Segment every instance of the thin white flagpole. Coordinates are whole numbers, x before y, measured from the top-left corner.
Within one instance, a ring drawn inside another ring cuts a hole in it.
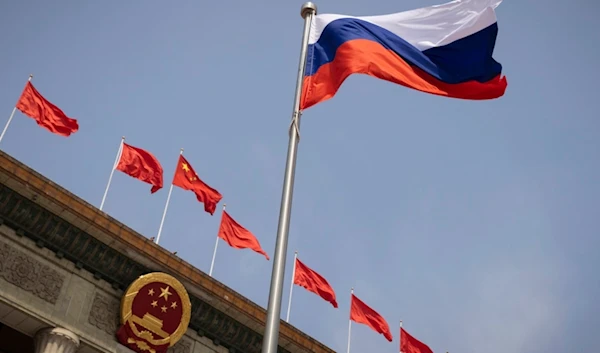
[[[348,340],[347,353],[350,353],[351,335],[351,331],[352,321],[350,317],[349,321],[348,332]],[[351,300],[352,298],[352,297],[354,289],[352,287],[351,292]]]
[[[155,243],[158,245],[161,234],[166,216],[168,207],[173,189],[173,183],[171,183],[165,206],[157,235],[155,239]],[[180,151],[180,157],[183,153],[184,149],[182,147]]]
[[[263,353],[277,353],[278,349],[279,330],[281,318],[281,307],[289,231],[290,225],[291,211],[297,154],[301,113],[300,108],[303,80],[305,74],[309,35],[312,21],[317,12],[317,6],[311,2],[307,2],[302,5],[301,14],[304,20],[304,26],[301,45],[293,107],[292,121],[289,132],[289,138],[288,151],[284,176],[276,242],[269,294],[266,322],[261,351]]]
[[[399,346],[402,347],[402,336],[400,331],[399,341]],[[400,320],[400,325],[399,323],[400,330],[401,332],[402,330],[402,328],[403,322],[404,321]],[[401,349],[400,347],[400,353],[403,353]]]
[[[295,275],[298,252],[296,251],[295,250],[294,261],[293,270],[292,275],[290,289],[289,300],[287,314],[286,318],[286,322],[289,322],[290,313],[291,309],[292,297],[293,292]]]
[[[1,134],[0,135],[0,142],[1,142],[12,120],[16,111],[16,105],[15,105],[5,126]],[[29,77],[28,82],[30,82],[32,80],[33,74],[30,74]]]
[[[117,165],[122,152],[123,145],[125,138],[125,136],[123,136],[121,141],[119,147],[115,161],[113,165],[105,191],[99,209],[102,210],[103,208],[108,191],[111,184],[112,179],[115,169]]]
[[[216,241],[214,249],[213,255],[209,272],[209,276],[213,277],[212,276],[212,274],[214,266],[217,250],[219,241],[219,237],[217,233]],[[223,206],[223,210],[224,212],[226,208],[226,204],[224,204]]]

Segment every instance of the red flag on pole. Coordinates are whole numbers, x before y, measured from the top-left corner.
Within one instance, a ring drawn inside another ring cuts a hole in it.
[[[405,353],[433,353],[433,351],[425,344],[415,338],[409,334],[401,327],[400,332],[401,336],[400,343],[400,352]]]
[[[222,195],[216,190],[204,183],[198,176],[188,161],[180,154],[172,184],[185,190],[194,191],[198,201],[204,204],[205,211],[213,215],[217,205],[222,198]]]
[[[38,125],[45,128],[51,132],[63,136],[69,136],[73,133],[77,132],[79,128],[77,120],[70,118],[59,108],[44,98],[29,81],[25,87],[23,92],[17,103],[16,108],[20,110],[23,114],[32,118],[36,121]]]
[[[351,300],[351,305],[350,320],[354,321],[358,323],[364,324],[368,326],[377,332],[384,335],[387,340],[391,342],[393,338],[388,324],[384,318],[379,314],[360,300],[352,293]]]
[[[334,308],[338,307],[335,293],[333,289],[326,280],[326,279],[316,272],[305,265],[298,259],[296,259],[294,279],[293,280],[296,285],[303,287],[309,291],[318,295],[326,301],[330,302]]]
[[[160,163],[152,154],[145,150],[123,143],[121,156],[116,169],[137,179],[152,185],[151,193],[154,193],[163,187],[163,169]]]
[[[219,228],[218,237],[227,242],[232,248],[241,249],[248,248],[256,252],[265,256],[268,261],[269,257],[266,252],[262,249],[258,240],[252,233],[240,225],[223,209],[222,219]]]

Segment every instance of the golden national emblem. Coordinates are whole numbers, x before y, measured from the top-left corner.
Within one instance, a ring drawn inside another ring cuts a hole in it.
[[[156,272],[142,275],[130,285],[122,299],[121,306],[121,326],[116,334],[120,343],[139,353],[165,353],[168,348],[176,343],[187,331],[191,313],[191,306],[188,294],[183,285],[176,279],[168,274]]]

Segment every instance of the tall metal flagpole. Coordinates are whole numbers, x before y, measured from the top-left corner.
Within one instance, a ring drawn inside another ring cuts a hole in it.
[[[1,134],[0,135],[0,142],[1,142],[12,120],[17,109],[15,105],[5,126]],[[30,74],[29,77],[28,82],[30,82],[32,80],[33,74]]]
[[[162,217],[158,232],[158,233],[155,239],[155,243],[158,245],[161,234],[165,219],[171,196],[173,189],[173,183],[171,183],[165,206]],[[180,150],[180,157],[183,153],[184,149],[182,147]],[[177,166],[178,167],[179,165],[179,161]]]
[[[348,334],[348,338],[347,353],[350,353],[351,335],[351,331],[352,321],[350,317],[349,321]],[[351,292],[351,299],[353,294],[354,289],[352,287]]]
[[[126,136],[122,136],[122,139],[120,143],[116,158],[111,171],[105,192],[102,199],[99,209],[102,210],[104,205],[109,188],[111,184],[112,179],[115,169],[117,165],[122,152],[123,144]]]
[[[298,253],[299,252],[295,251],[293,268],[291,281],[289,298],[287,314],[286,318],[286,322],[289,322],[290,313],[291,309],[292,297],[293,292],[295,275],[296,269],[296,265]]]
[[[214,266],[217,250],[219,241],[219,237],[217,233],[216,241],[214,249],[213,255],[209,272],[209,276],[213,277],[212,276],[212,274]],[[222,211],[224,212],[226,208],[226,203],[225,205],[224,203]]]
[[[299,62],[293,109],[292,122],[290,128],[290,132],[287,158],[285,170],[275,250],[272,272],[265,330],[261,353],[276,353],[278,344],[282,295],[285,270],[285,266],[291,211],[297,151],[297,147],[299,140],[300,116],[300,103],[307,53],[309,36],[312,20],[317,11],[317,6],[311,2],[306,2],[301,9],[301,16],[305,19]]]

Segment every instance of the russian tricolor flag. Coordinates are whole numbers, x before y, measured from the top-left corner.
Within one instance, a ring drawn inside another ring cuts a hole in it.
[[[494,10],[503,0],[457,0],[444,4],[387,15],[358,17],[330,14],[317,15],[311,25],[307,60],[302,95],[301,110],[333,97],[346,78],[352,74],[365,74],[428,93],[450,97],[474,100],[493,99],[503,95],[507,86],[506,78],[501,76],[502,66],[492,58],[498,29]]]

